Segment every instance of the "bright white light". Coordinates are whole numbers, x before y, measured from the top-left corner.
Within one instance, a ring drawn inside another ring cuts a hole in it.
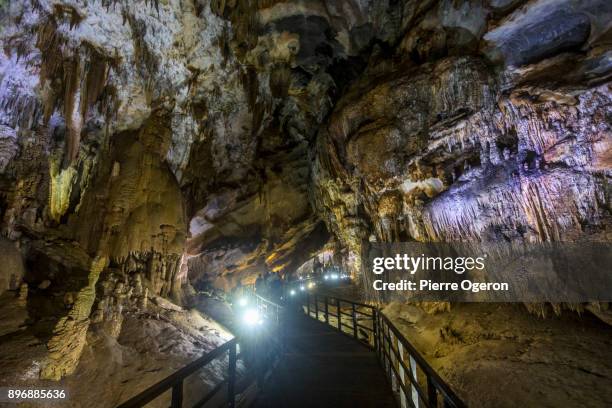
[[[328,275],[324,275],[324,280],[328,280]]]
[[[259,325],[263,323],[263,319],[261,315],[258,310],[254,309],[249,309],[244,313],[243,317],[243,321],[246,325],[250,326],[254,326]]]
[[[293,296],[297,293],[296,292],[293,288],[290,292],[290,295]]]
[[[305,286],[303,285],[300,286],[300,291],[305,291]]]
[[[299,280],[303,280],[303,277],[301,276],[299,276]]]
[[[335,273],[331,275],[331,278],[335,280],[336,278],[337,280],[339,276],[337,275],[339,274],[335,274]]]
[[[247,305],[248,303],[248,299],[246,298],[240,298],[238,302],[239,306],[243,307]]]
[[[311,289],[315,287],[315,283],[314,282],[310,282],[309,284],[308,282],[308,288]]]

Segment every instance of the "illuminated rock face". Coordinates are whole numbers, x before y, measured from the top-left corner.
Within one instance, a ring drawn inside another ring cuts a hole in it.
[[[354,206],[362,205],[378,241],[393,241],[405,239],[444,241],[523,239],[528,241],[573,240],[585,232],[593,234],[604,230],[607,222],[605,171],[610,169],[608,149],[612,136],[608,119],[611,100],[608,84],[570,90],[566,88],[524,83],[505,92],[498,91],[490,73],[479,59],[450,57],[426,68],[408,69],[402,74],[374,87],[357,92],[334,113],[327,131],[321,132],[320,169],[319,175],[320,201],[323,207],[329,205],[331,170],[342,174],[341,182],[351,187],[347,200]],[[340,163],[341,170],[326,168],[324,163]]]
[[[610,219],[608,193],[612,131],[610,124],[611,95],[609,77],[612,71],[609,46],[605,46],[610,24],[591,14],[594,9],[610,17],[610,7],[597,2],[586,2],[580,6],[542,2],[533,2],[504,17],[489,15],[496,27],[486,33],[485,25],[472,20],[483,10],[431,10],[423,21],[407,32],[399,47],[413,57],[391,66],[372,64],[341,98],[324,128],[319,132],[314,172],[316,204],[330,228],[351,251],[359,253],[368,241],[390,242],[401,240],[436,241],[493,241],[522,240],[529,242],[592,239],[608,241]],[[444,26],[455,13],[472,16],[462,20],[475,44],[463,57]],[[548,22],[540,24],[544,15]]]
[[[48,344],[51,356],[43,375],[55,379],[74,370],[91,324],[108,329],[111,338],[120,331],[123,311],[140,309],[150,294],[186,301],[194,286],[231,287],[239,278],[248,281],[264,270],[291,272],[330,239],[347,254],[345,260],[358,274],[358,255],[367,240],[536,240],[579,239],[586,235],[604,236],[609,220],[607,181],[610,169],[610,4],[605,1],[491,1],[485,2],[417,1],[259,1],[146,1],[36,1],[0,2],[3,53],[0,57],[0,227],[15,265],[25,264],[25,273],[2,270],[0,290],[19,288],[22,274],[33,289],[48,279],[60,305]],[[76,336],[67,353],[62,344],[72,333]],[[47,296],[40,290],[24,291],[24,296]]]

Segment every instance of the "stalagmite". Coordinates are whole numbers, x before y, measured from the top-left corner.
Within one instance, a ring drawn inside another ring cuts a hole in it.
[[[26,302],[28,297],[28,286],[26,283],[22,283],[19,288],[18,296],[18,300],[21,302]]]

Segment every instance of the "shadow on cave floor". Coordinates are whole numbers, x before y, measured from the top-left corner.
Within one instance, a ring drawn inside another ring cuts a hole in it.
[[[45,338],[49,337],[56,320],[49,320],[41,322],[36,322],[30,318],[26,302],[19,301],[14,291],[8,291],[0,295],[0,348],[0,356],[0,385],[10,385],[15,384],[16,379],[22,380],[38,377],[38,363],[46,354]],[[23,355],[27,354],[28,358],[24,360]]]
[[[25,334],[36,338],[40,344],[46,343],[51,336],[58,320],[67,313],[62,301],[53,296],[49,296],[41,291],[35,292],[30,292],[27,301],[20,301],[13,291],[8,291],[0,296],[0,314],[2,317],[2,322],[0,325],[0,345]]]
[[[54,328],[61,317],[65,316],[68,312],[60,296],[50,296],[42,291],[35,292],[31,291],[28,297],[27,304],[27,308],[28,318],[26,322],[29,332],[42,342],[46,343],[52,336]]]
[[[210,297],[202,295],[201,296],[197,296],[192,299],[191,307],[192,307],[210,317],[216,322],[226,328],[231,328],[234,323],[234,313],[230,305],[226,302],[220,299]]]

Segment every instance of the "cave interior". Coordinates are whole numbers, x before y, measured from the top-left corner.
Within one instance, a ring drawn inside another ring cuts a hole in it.
[[[227,327],[229,293],[237,284],[252,285],[261,273],[276,273],[290,280],[319,262],[336,264],[353,281],[353,292],[364,292],[369,272],[360,259],[371,243],[414,242],[452,242],[473,243],[612,242],[610,188],[612,169],[612,1],[594,0],[17,0],[0,2],[0,373],[0,387],[61,386],[69,390],[71,407],[113,407],[232,337]],[[470,407],[607,407],[612,403],[612,313],[608,303],[527,303],[419,304],[395,301],[378,305]],[[208,386],[221,374],[214,365],[198,376]]]

